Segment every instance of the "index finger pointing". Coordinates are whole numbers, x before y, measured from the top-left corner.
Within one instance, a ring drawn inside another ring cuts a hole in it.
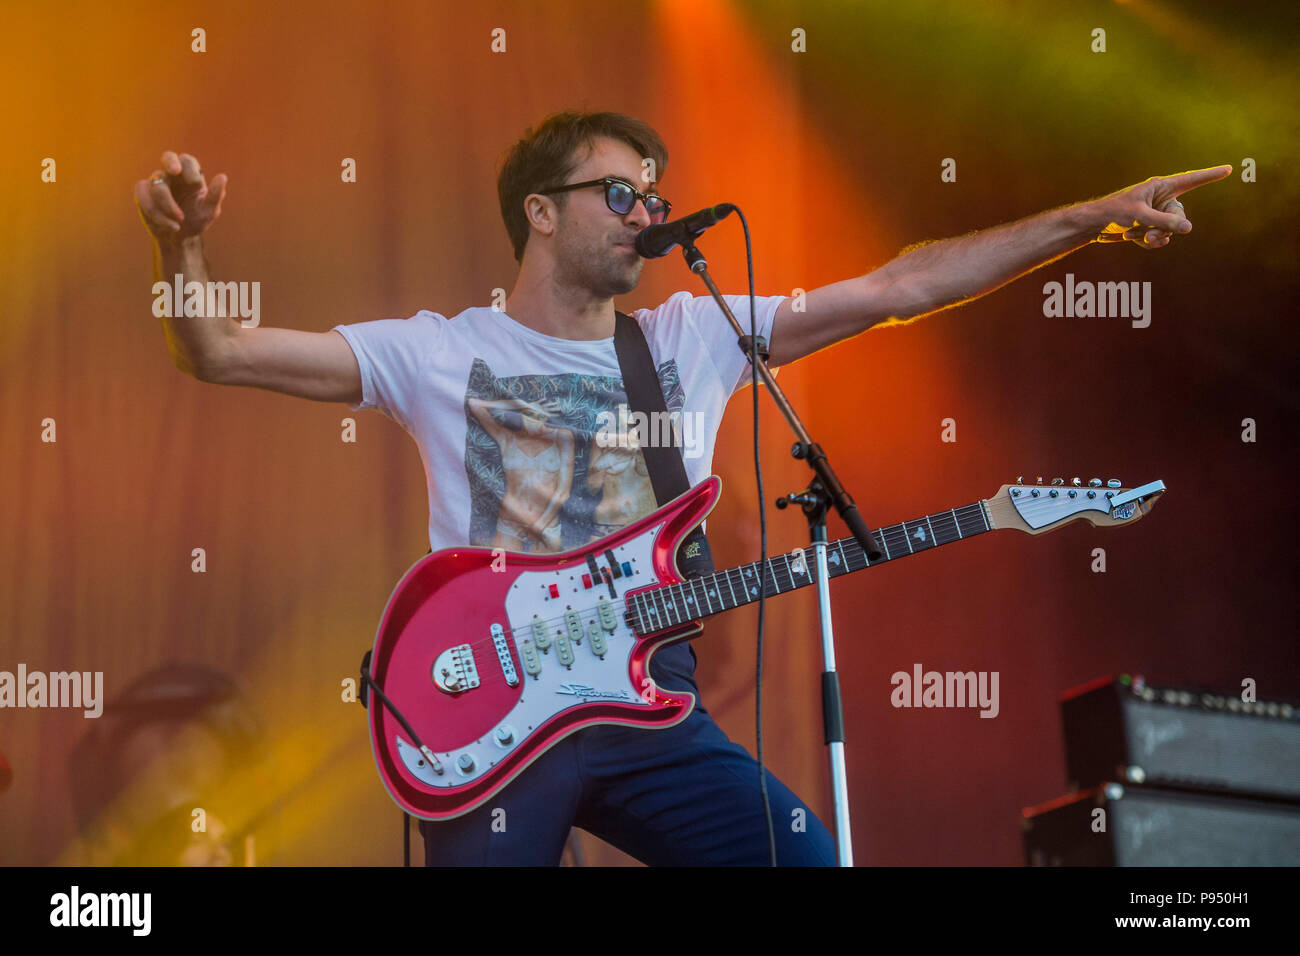
[[[1231,174],[1233,167],[1229,165],[1223,165],[1173,175],[1164,178],[1162,186],[1175,197],[1202,185],[1225,178]]]

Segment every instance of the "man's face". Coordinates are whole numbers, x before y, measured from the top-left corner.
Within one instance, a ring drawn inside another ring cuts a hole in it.
[[[556,234],[556,282],[586,289],[601,297],[611,297],[629,292],[636,287],[644,262],[632,246],[636,234],[651,222],[642,201],[638,200],[627,214],[621,216],[608,209],[602,187],[594,186],[568,192],[566,205],[559,211]],[[597,138],[593,148],[566,179],[565,183],[583,182],[609,176],[624,179],[642,192],[655,192],[655,185],[642,180],[642,159],[629,145],[617,140]]]

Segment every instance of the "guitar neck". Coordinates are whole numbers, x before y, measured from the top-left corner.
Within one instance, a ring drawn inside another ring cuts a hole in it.
[[[806,547],[800,561],[797,553],[777,555],[752,563],[644,591],[628,600],[627,617],[638,633],[651,633],[759,601],[762,563],[766,563],[765,592],[768,597],[782,594],[816,583],[815,551]],[[987,532],[992,528],[982,501],[874,530],[874,536],[882,551],[880,558],[869,562],[860,544],[851,536],[828,543],[826,557],[830,579]]]

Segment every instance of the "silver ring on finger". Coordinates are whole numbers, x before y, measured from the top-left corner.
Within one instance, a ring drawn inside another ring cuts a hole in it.
[[[158,178],[150,180],[150,184],[153,185],[165,184],[165,179]]]

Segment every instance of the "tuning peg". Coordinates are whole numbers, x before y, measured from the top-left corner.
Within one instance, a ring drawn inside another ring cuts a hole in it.
[[[1059,486],[1064,484],[1064,479],[1060,477],[1052,479],[1051,484],[1054,486]]]
[[[1117,488],[1121,487],[1121,481],[1118,479],[1109,479],[1107,482],[1107,486],[1111,488]]]
[[[1016,479],[1016,484],[1024,484],[1024,479],[1023,475],[1019,475]]]
[[[1094,478],[1090,479],[1088,483],[1090,487],[1099,487],[1103,484],[1100,478]]]
[[[1081,486],[1081,480],[1078,476],[1071,479],[1072,485],[1076,487]]]
[[[1040,486],[1043,482],[1043,477],[1041,476],[1037,476],[1036,483]]]

